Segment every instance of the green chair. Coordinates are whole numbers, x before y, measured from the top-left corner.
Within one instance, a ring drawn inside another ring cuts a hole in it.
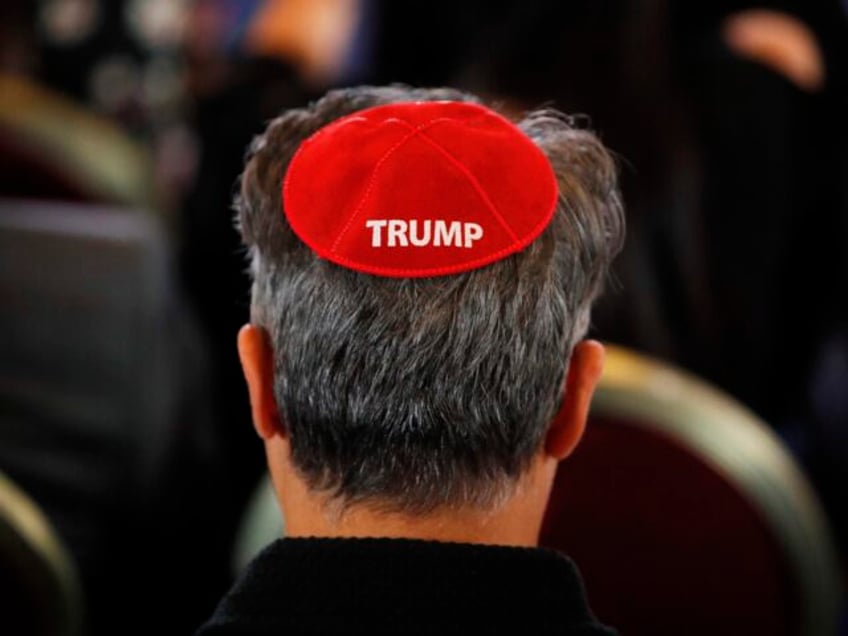
[[[4,475],[0,472],[0,608],[0,632],[9,636],[74,636],[80,633],[82,616],[80,588],[73,563],[50,524],[34,502]]]

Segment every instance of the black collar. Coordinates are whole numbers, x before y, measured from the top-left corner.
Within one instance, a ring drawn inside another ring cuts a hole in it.
[[[199,634],[247,633],[251,634],[336,633],[445,633],[445,629],[477,633],[513,631],[517,633],[612,634],[596,622],[589,609],[577,569],[569,559],[556,552],[544,549],[431,542],[400,539],[310,539],[282,539],[270,545],[251,563]]]

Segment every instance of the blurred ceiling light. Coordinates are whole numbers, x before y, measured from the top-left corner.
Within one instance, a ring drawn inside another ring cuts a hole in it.
[[[181,106],[181,101],[184,97],[182,71],[177,62],[164,56],[159,56],[152,59],[143,71],[141,90],[144,104],[153,116],[167,113],[172,114],[178,112]]]
[[[98,27],[101,17],[101,11],[97,0],[48,0],[41,5],[39,15],[39,27],[49,44],[60,46],[68,46],[76,44],[88,38]]]
[[[187,16],[188,6],[187,0],[132,0],[125,6],[125,19],[130,31],[137,40],[145,46],[152,49],[174,49],[178,47],[182,39]]]
[[[127,56],[117,55],[105,59],[96,65],[89,78],[89,88],[91,96],[99,109],[104,112],[112,114],[117,112],[136,100],[140,86],[140,71],[134,60]]]

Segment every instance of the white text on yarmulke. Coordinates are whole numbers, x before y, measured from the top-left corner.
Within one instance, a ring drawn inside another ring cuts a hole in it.
[[[474,243],[482,238],[484,233],[482,226],[472,222],[448,221],[440,219],[434,220],[370,219],[365,222],[366,228],[371,230],[371,246],[376,248],[385,247],[391,248],[404,247],[454,247],[470,249]]]

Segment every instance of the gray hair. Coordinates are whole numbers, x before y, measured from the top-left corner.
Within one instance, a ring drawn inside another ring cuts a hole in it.
[[[383,278],[355,272],[317,257],[291,230],[283,212],[279,186],[299,143],[333,120],[368,107],[402,101],[478,101],[473,96],[453,90],[361,87],[332,91],[309,107],[283,112],[251,146],[236,203],[239,227],[250,254],[252,278],[252,321],[269,332],[275,358],[274,389],[284,427],[290,437],[293,462],[308,485],[346,505],[363,502],[386,509],[421,514],[443,506],[491,507],[511,492],[544,440],[544,435],[563,397],[564,378],[572,349],[588,329],[591,304],[601,290],[608,268],[623,241],[624,223],[615,162],[593,133],[573,127],[569,118],[552,110],[532,112],[517,125],[547,156],[560,183],[557,210],[547,230],[525,250],[482,268],[451,276],[417,279]]]

